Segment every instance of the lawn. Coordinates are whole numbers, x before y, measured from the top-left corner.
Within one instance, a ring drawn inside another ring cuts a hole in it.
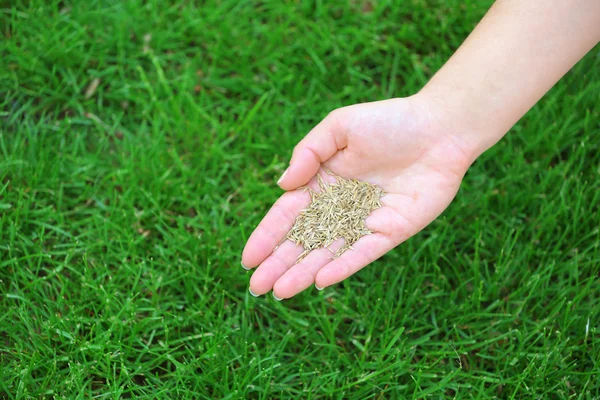
[[[401,398],[600,399],[600,46],[596,47],[495,146],[472,166],[455,201],[438,220],[412,239],[346,281],[320,292],[310,289],[292,299],[277,303],[270,295],[254,298],[248,292],[249,273],[240,268],[241,250],[250,233],[282,191],[274,183],[287,165],[294,144],[332,109],[345,105],[413,94],[439,69],[485,12],[491,1],[233,1],[97,1],[19,0],[0,3],[0,398],[105,398],[276,399],[281,398],[388,399]]]

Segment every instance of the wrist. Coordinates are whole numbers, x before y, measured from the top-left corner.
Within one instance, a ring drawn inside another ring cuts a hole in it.
[[[485,110],[483,100],[478,100],[476,95],[471,93],[467,90],[450,87],[446,88],[430,83],[413,96],[417,104],[424,108],[430,120],[431,128],[440,130],[442,134],[446,135],[458,145],[467,156],[471,158],[471,162],[497,142],[508,130],[511,126],[505,126],[502,121],[492,117]]]
[[[464,119],[457,116],[457,113],[448,108],[437,96],[432,96],[428,93],[422,91],[410,97],[411,102],[419,115],[423,116],[421,123],[421,129],[430,133],[435,137],[442,139],[453,144],[464,156],[466,162],[470,165],[482,152],[478,143],[473,139],[474,135],[466,132],[472,132],[473,128]]]

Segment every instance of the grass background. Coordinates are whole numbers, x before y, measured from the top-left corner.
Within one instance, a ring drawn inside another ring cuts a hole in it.
[[[414,94],[453,52],[485,12],[491,1],[231,1],[21,1],[0,2],[0,383],[0,398],[357,398],[520,398],[600,399],[600,107],[600,47],[593,49],[500,143],[481,157],[468,172],[456,201],[430,227],[348,281],[321,292],[310,290],[280,304],[268,296],[255,299],[247,291],[249,275],[238,265],[245,240],[280,192],[274,183],[287,164],[293,145],[330,110],[343,105]]]

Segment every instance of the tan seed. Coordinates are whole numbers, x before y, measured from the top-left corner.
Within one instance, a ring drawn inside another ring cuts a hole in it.
[[[344,238],[344,245],[332,255],[335,259],[348,249],[362,237],[372,233],[365,225],[365,220],[372,211],[382,206],[380,200],[384,193],[382,189],[375,185],[361,181],[345,179],[326,169],[327,173],[335,177],[336,182],[331,184],[325,183],[321,176],[317,174],[317,180],[320,190],[318,193],[304,186],[302,190],[310,190],[311,204],[300,213],[286,238],[304,248],[304,252],[298,257],[296,263],[306,257],[311,250],[322,248],[327,248],[338,238]]]

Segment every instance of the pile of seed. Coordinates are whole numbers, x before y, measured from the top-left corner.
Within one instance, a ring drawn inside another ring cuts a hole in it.
[[[301,261],[312,249],[327,248],[338,238],[344,238],[344,245],[332,255],[335,259],[348,249],[362,237],[372,233],[365,225],[365,220],[372,211],[381,207],[380,199],[384,193],[382,189],[375,185],[360,181],[345,179],[328,171],[326,172],[336,178],[336,183],[325,183],[319,174],[317,176],[320,192],[309,189],[312,199],[309,207],[301,211],[286,239],[304,247],[304,252],[299,256],[296,262]]]

